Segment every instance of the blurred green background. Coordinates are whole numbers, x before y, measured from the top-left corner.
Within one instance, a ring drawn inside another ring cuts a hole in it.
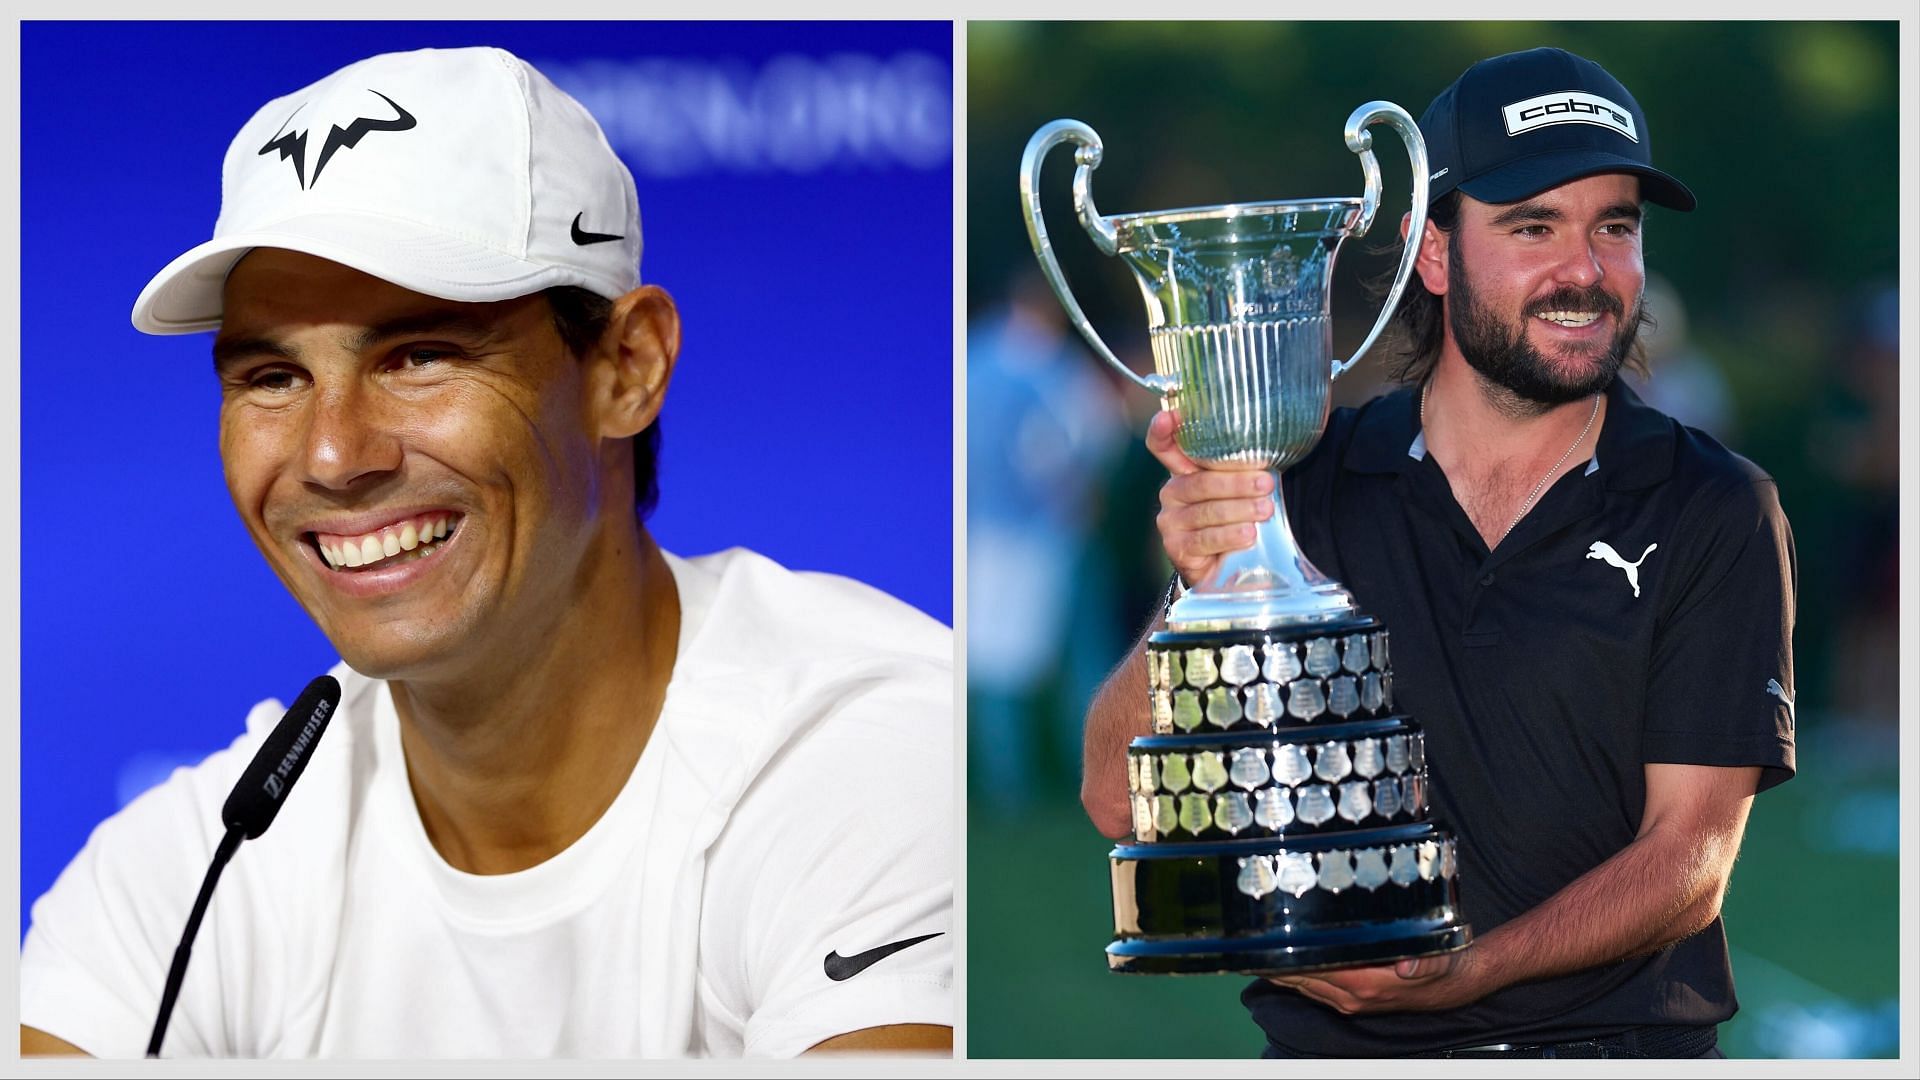
[[[1239,977],[1129,978],[1106,974],[1102,952],[1111,925],[1104,842],[1077,806],[1079,718],[1087,696],[1158,605],[1168,570],[1151,531],[1161,473],[1138,443],[1155,399],[1121,385],[1062,324],[1057,303],[1036,280],[1017,200],[1016,171],[1026,139],[1045,121],[1068,115],[1092,125],[1106,145],[1092,191],[1105,214],[1234,201],[1361,194],[1361,172],[1340,138],[1345,115],[1371,98],[1394,100],[1414,115],[1473,61],[1510,50],[1554,44],[1601,62],[1634,93],[1647,115],[1655,163],[1687,182],[1701,199],[1694,214],[1652,209],[1645,233],[1655,377],[1641,394],[1755,461],[1777,478],[1799,551],[1798,778],[1758,798],[1724,909],[1742,1010],[1722,1031],[1722,1049],[1735,1057],[1884,1057],[1898,1054],[1897,489],[1897,29],[1894,23],[970,23],[968,28],[969,550],[969,1053],[976,1057],[1254,1057],[1263,1040],[1238,1003]],[[1150,367],[1137,288],[1117,261],[1098,257],[1073,220],[1067,192],[1072,157],[1056,150],[1042,186],[1051,236],[1081,303],[1110,345],[1140,371]],[[1392,267],[1373,247],[1407,208],[1408,166],[1396,139],[1377,131],[1387,194],[1374,235],[1342,251],[1333,299],[1336,348],[1356,347],[1375,315],[1359,283]],[[1336,404],[1355,404],[1383,388],[1370,361],[1336,386]]]

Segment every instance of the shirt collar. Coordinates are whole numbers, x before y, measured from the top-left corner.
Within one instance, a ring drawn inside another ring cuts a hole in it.
[[[1673,424],[1666,416],[1644,404],[1623,379],[1616,379],[1608,391],[1608,412],[1594,456],[1596,465],[1583,472],[1599,472],[1610,490],[1625,490],[1658,484],[1670,475],[1673,455]],[[1418,386],[1407,386],[1378,398],[1361,409],[1344,467],[1360,473],[1399,473],[1416,467],[1426,456],[1425,442],[1418,415]]]
[[[1608,392],[1608,414],[1595,451],[1601,464],[1600,472],[1610,490],[1628,490],[1651,486],[1667,479],[1672,470],[1675,443],[1674,422],[1657,410],[1644,404],[1623,378],[1617,378]]]
[[[1346,469],[1364,473],[1397,473],[1416,465],[1420,458],[1409,454],[1416,444],[1422,458],[1425,452],[1424,439],[1417,417],[1418,386],[1402,388],[1377,398],[1363,406],[1355,422],[1355,430],[1345,462]]]

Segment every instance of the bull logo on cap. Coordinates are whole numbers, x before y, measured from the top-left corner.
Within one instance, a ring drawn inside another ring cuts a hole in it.
[[[367,92],[379,98],[394,110],[396,115],[391,118],[356,117],[343,128],[337,124],[331,126],[315,164],[311,183],[316,184],[327,163],[338,149],[353,149],[366,134],[375,131],[403,131],[416,127],[417,121],[409,112],[384,94],[369,88]],[[310,127],[288,130],[287,125],[309,104],[303,102],[283,123],[272,139],[257,152],[262,156],[278,150],[281,160],[291,160],[301,188],[305,191],[310,186],[305,171],[306,142]]]

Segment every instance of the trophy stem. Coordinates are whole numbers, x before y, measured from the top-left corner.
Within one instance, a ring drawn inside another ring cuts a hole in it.
[[[1359,610],[1349,591],[1317,569],[1300,549],[1292,534],[1280,488],[1280,472],[1274,472],[1273,515],[1257,525],[1254,546],[1224,555],[1211,576],[1197,584],[1171,606],[1167,627],[1174,632],[1192,632],[1267,629],[1284,625],[1320,623],[1352,618]]]

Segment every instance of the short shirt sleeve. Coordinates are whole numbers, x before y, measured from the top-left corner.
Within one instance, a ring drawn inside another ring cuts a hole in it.
[[[51,1034],[98,1058],[136,1058],[143,1055],[171,955],[185,921],[194,886],[179,870],[191,861],[178,838],[169,841],[156,827],[165,820],[192,821],[190,801],[176,788],[162,787],[143,796],[120,814],[97,827],[86,844],[32,908],[32,921],[21,952],[21,1023]],[[176,1051],[195,1040],[189,1025],[175,1024],[169,1033],[168,1048]],[[205,1054],[206,1048],[189,1046],[189,1053]]]
[[[228,749],[193,768],[181,769],[95,828],[82,850],[31,908],[32,921],[21,952],[21,1023],[49,1033],[98,1058],[136,1058],[144,1055],[172,957],[220,834],[218,805],[243,760],[240,749]],[[200,1057],[233,1053],[216,930],[204,924],[165,1038],[163,1057]],[[232,885],[214,897],[234,905]],[[235,745],[250,748],[248,735]]]
[[[55,1036],[98,1058],[136,1058],[144,1055],[173,955],[222,833],[220,809],[237,778],[286,707],[271,699],[253,706],[241,736],[197,765],[180,769],[99,825],[49,890],[35,902],[21,955],[21,1023]],[[240,851],[223,873],[200,928],[162,1047],[163,1058],[276,1055],[288,1005],[289,955],[327,946],[331,938],[288,933],[288,925],[322,925],[305,907],[317,891],[284,873],[288,865],[328,867],[315,842],[288,843],[302,812],[280,815],[275,841],[263,850]],[[306,774],[304,804],[337,766],[327,764],[324,755]]]
[[[1674,540],[1684,554],[1684,568],[1672,577],[1653,645],[1642,750],[1647,762],[1762,767],[1761,791],[1789,779],[1795,771],[1792,637],[1797,576],[1793,539],[1772,480],[1737,480],[1695,494]]]
[[[929,664],[928,677],[861,682],[805,737],[784,749],[744,796],[709,856],[701,946],[701,1009],[725,1019],[745,1056],[793,1056],[837,1035],[892,1024],[952,1025],[952,883],[954,878],[951,702],[949,677]]]

